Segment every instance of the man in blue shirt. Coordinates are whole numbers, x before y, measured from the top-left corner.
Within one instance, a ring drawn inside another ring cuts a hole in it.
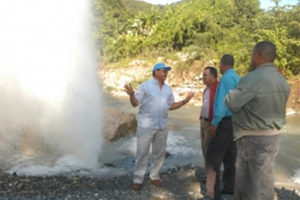
[[[207,179],[206,183],[207,195],[211,198],[217,200],[221,198],[221,194],[228,194],[233,194],[234,184],[235,165],[236,155],[236,145],[233,139],[233,131],[231,118],[232,112],[226,107],[225,102],[225,97],[229,91],[236,88],[238,84],[240,79],[239,75],[235,72],[233,68],[234,64],[234,60],[233,56],[229,54],[225,54],[220,61],[220,70],[223,75],[218,85],[214,101],[214,108],[213,119],[211,123],[209,132],[211,139],[208,147],[207,154]],[[223,189],[221,193],[220,186],[220,168],[222,163],[224,164],[223,181]]]

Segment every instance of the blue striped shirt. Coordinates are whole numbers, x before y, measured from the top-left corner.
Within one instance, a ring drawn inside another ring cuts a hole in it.
[[[214,101],[214,116],[211,124],[216,127],[222,119],[223,118],[232,116],[232,112],[226,107],[225,102],[225,97],[228,93],[231,90],[236,88],[240,80],[240,76],[231,68],[224,73],[218,85]]]

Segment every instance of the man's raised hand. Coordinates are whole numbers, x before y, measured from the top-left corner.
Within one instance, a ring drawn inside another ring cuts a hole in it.
[[[124,91],[130,96],[134,95],[135,92],[131,85],[132,84],[125,84],[124,87]]]

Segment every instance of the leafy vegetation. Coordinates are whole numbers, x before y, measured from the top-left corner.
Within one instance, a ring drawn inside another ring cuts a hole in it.
[[[253,45],[259,41],[266,40],[272,41],[276,44],[278,52],[278,59],[276,59],[276,65],[281,72],[288,77],[294,77],[300,74],[300,0],[298,5],[286,7],[279,7],[277,3],[281,0],[274,0],[274,7],[266,11],[260,9],[258,0],[184,0],[175,4],[164,6],[156,6],[135,0],[93,0],[95,28],[94,34],[99,50],[99,56],[103,62],[107,63],[112,62],[118,62],[122,60],[139,56],[144,56],[148,57],[172,55],[179,51],[193,55],[192,59],[212,60],[216,61],[225,53],[229,53],[233,54],[236,60],[236,69],[241,74],[245,74],[248,70],[250,56]]]

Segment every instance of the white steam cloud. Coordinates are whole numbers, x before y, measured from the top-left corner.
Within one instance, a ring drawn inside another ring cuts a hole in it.
[[[39,171],[36,166],[48,167],[52,169],[56,167],[58,172],[69,166],[75,166],[89,168],[97,167],[102,140],[101,133],[100,83],[97,74],[96,60],[94,54],[91,36],[91,24],[89,20],[91,15],[89,0],[0,0],[0,116],[0,168],[11,172],[15,171],[27,174],[33,174],[48,173]]]

